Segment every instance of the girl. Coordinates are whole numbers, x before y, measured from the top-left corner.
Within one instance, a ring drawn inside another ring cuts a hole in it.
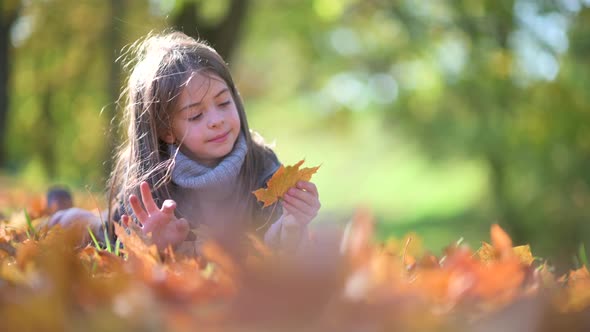
[[[249,130],[244,107],[225,62],[212,47],[178,32],[173,32],[160,35],[147,37],[134,45],[133,59],[132,70],[123,94],[126,95],[125,115],[128,123],[128,139],[119,150],[115,168],[110,179],[111,195],[109,213],[111,220],[120,221],[127,225],[133,218],[140,226],[143,233],[152,233],[152,239],[161,251],[169,246],[185,254],[197,253],[199,235],[212,237],[227,247],[238,250],[240,240],[247,231],[258,231],[270,247],[282,250],[296,250],[306,238],[308,224],[317,215],[320,205],[317,188],[312,182],[301,182],[289,190],[283,201],[263,210],[251,192],[264,186],[280,165],[276,155],[263,142],[261,138]]]

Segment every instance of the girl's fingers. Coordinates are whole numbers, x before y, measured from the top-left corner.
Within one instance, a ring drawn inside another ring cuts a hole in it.
[[[308,192],[312,193],[314,196],[319,198],[319,194],[316,186],[314,183],[305,181],[299,181],[296,185],[297,188],[306,190]]]
[[[298,222],[305,224],[309,223],[315,216],[312,212],[304,210],[299,209],[293,205],[288,202],[283,202],[283,208],[290,214],[294,216]]]
[[[298,209],[304,211],[313,209],[312,208],[312,206],[304,200],[297,197],[293,195],[287,194],[284,197],[284,201],[288,203]]]
[[[160,210],[159,209],[154,200],[151,191],[151,189],[148,183],[144,181],[140,185],[140,191],[142,196],[142,200],[144,205],[146,209],[149,214],[150,214]]]
[[[129,223],[130,219],[128,215],[124,214],[122,215],[121,216],[121,221],[127,228],[129,225]]]
[[[319,201],[317,197],[313,193],[299,189],[291,188],[287,193],[284,198],[294,205],[298,206],[296,202],[298,200],[303,202],[311,208],[319,208]]]
[[[168,216],[173,217],[174,215],[174,211],[176,207],[176,204],[174,200],[165,200],[162,206],[161,212]]]
[[[133,195],[130,195],[129,200],[129,202],[133,211],[133,212],[137,218],[142,224],[148,219],[148,215],[144,209],[143,208],[137,196]]]
[[[157,233],[158,239],[160,249],[161,248],[165,248],[170,245],[173,246],[182,242],[186,239],[188,233],[190,228],[188,223],[185,219],[181,218],[171,223],[167,224],[165,228],[161,232]],[[154,237],[156,233],[152,233]]]
[[[180,219],[178,219],[178,220],[175,224],[176,231],[180,234],[186,236],[190,228],[190,227],[186,219],[182,218]]]

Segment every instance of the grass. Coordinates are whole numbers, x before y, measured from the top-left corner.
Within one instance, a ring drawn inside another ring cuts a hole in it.
[[[114,247],[111,245],[111,241],[106,229],[106,227],[103,227],[104,237],[105,241],[104,248],[103,247],[94,234],[90,226],[87,226],[87,231],[89,234],[92,240],[95,247],[99,250],[104,250],[117,256],[119,255],[120,246],[121,246],[120,238],[117,237]]]

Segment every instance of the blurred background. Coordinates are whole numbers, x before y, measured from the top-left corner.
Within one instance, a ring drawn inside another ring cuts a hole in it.
[[[306,165],[323,165],[314,179],[319,188],[323,206],[321,220],[345,221],[357,206],[370,206],[376,217],[378,234],[381,239],[414,231],[423,239],[424,246],[438,253],[443,247],[462,238],[476,248],[486,238],[491,223],[500,223],[518,244],[530,243],[535,255],[571,263],[581,245],[590,246],[590,0],[434,0],[215,0],[1,0],[0,7],[0,160],[5,186],[15,186],[39,193],[55,182],[100,193],[110,168],[111,153],[121,131],[116,129],[120,116],[116,103],[125,75],[118,60],[122,48],[149,32],[172,27],[207,40],[227,59],[245,103],[251,127],[276,144],[275,151],[286,165],[306,157]]]

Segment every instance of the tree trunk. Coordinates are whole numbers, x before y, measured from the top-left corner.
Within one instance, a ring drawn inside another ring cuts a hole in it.
[[[119,52],[122,46],[121,33],[123,28],[119,22],[122,22],[125,15],[126,9],[125,1],[117,0],[110,0],[110,14],[111,22],[105,32],[107,59],[109,59],[109,73],[106,81],[109,101],[104,115],[108,121],[107,127],[107,144],[103,160],[104,160],[103,167],[105,175],[107,178],[112,169],[114,153],[118,139],[119,116],[117,115],[118,101],[121,83],[120,76],[121,68],[117,60]]]
[[[59,128],[52,113],[52,97],[54,93],[54,90],[51,84],[45,84],[41,93],[41,114],[40,118],[42,125],[39,132],[40,136],[38,146],[39,155],[40,155],[43,167],[46,171],[47,177],[50,179],[54,179],[57,173],[56,164],[56,151],[55,147],[56,133],[55,128]]]
[[[10,93],[10,65],[12,49],[10,39],[10,33],[12,26],[18,17],[22,6],[20,3],[13,8],[8,8],[9,12],[5,13],[5,8],[0,0],[0,168],[5,167],[6,165],[6,143],[7,121],[8,109],[10,105],[9,97]]]
[[[230,59],[237,46],[241,36],[241,32],[250,2],[249,0],[232,0],[230,4],[227,12],[223,19],[215,25],[206,25],[199,19],[197,2],[185,2],[178,15],[172,18],[172,26],[177,30],[182,31],[188,35],[208,41],[227,62]]]
[[[526,227],[523,223],[524,220],[520,220],[511,202],[509,193],[507,189],[506,169],[505,164],[501,157],[492,153],[488,153],[486,157],[490,170],[490,179],[491,191],[499,220],[496,221],[508,232],[515,243],[522,243],[527,242],[526,236],[528,233]]]

